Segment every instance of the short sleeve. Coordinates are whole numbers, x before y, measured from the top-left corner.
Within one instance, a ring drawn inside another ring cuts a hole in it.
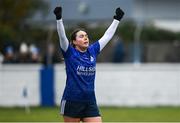
[[[100,52],[100,46],[99,41],[96,41],[96,42],[91,45],[90,44],[90,49],[96,57]]]

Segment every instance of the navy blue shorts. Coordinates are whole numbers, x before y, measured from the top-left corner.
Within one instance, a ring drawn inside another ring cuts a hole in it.
[[[82,102],[72,101],[62,100],[61,103],[61,112],[60,112],[62,115],[74,118],[81,118],[92,117],[96,117],[100,116],[99,110],[97,105],[96,102]]]

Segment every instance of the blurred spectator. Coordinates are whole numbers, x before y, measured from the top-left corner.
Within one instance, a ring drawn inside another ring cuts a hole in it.
[[[20,63],[28,63],[29,62],[29,58],[28,54],[29,56],[28,51],[28,47],[26,43],[22,43],[19,50],[19,59],[18,59]]]
[[[9,45],[9,46],[6,47],[5,50],[4,62],[2,63],[15,63],[16,61],[16,57],[14,52],[14,48],[13,47]]]
[[[114,47],[113,56],[113,60],[111,60],[115,63],[123,62],[124,58],[124,54],[125,54],[123,43],[122,39],[121,39],[117,36],[116,36],[113,41],[114,45],[113,43]]]
[[[36,63],[40,62],[40,55],[39,50],[40,52],[39,48],[38,48],[33,44],[31,44],[29,48],[30,58],[30,62],[32,63]]]

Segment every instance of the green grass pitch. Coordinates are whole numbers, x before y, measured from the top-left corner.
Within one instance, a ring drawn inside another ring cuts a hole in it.
[[[180,122],[180,107],[164,107],[144,108],[140,108],[136,107],[132,108],[124,107],[102,107],[101,106],[100,111],[102,115],[103,122],[150,122]],[[25,112],[24,108],[0,108],[0,122],[12,122],[10,121],[18,122],[22,121],[23,122],[35,122],[33,121],[40,122],[62,122],[63,120],[61,116],[59,114],[59,107],[32,107],[30,108],[30,112],[29,114]]]

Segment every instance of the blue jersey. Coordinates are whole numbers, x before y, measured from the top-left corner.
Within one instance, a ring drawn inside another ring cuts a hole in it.
[[[70,45],[68,47],[67,51],[65,52],[62,50],[65,61],[67,78],[66,83],[66,84],[62,99],[64,100],[77,101],[96,101],[94,89],[94,85],[96,70],[96,58],[100,51],[100,46],[98,41],[89,46],[86,52],[81,52],[76,49]]]

